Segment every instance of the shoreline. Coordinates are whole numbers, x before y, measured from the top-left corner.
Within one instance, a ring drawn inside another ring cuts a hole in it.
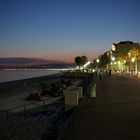
[[[13,81],[22,80],[32,78],[46,76],[48,75],[49,77],[49,75],[58,74],[62,72],[63,71],[57,70],[50,70],[52,69],[48,70],[39,70],[35,69],[27,70],[14,70],[10,69],[12,70],[0,70],[0,83],[8,82]]]
[[[0,83],[0,110],[7,110],[7,109],[15,107],[20,105],[27,104],[32,102],[34,101],[29,101],[25,99],[30,95],[30,93],[36,90],[40,93],[41,91],[41,83],[46,83],[50,84],[54,82],[60,81],[61,79],[74,78],[82,78],[86,76],[89,76],[89,72],[88,75],[84,73],[84,75],[80,74],[81,75],[76,76],[77,73],[73,74],[75,73],[58,73],[56,74],[48,75],[44,76],[31,78],[27,79],[14,81],[10,82]]]
[[[2,94],[1,93],[4,92],[4,93],[9,91],[10,90],[14,89],[15,88],[22,86],[27,89],[30,88],[32,87],[30,86],[39,86],[40,82],[48,82],[50,80],[57,79],[61,77],[63,75],[60,73],[56,73],[58,74],[53,74],[49,75],[36,77],[24,79],[11,81],[4,82],[0,83],[0,96],[0,98]]]

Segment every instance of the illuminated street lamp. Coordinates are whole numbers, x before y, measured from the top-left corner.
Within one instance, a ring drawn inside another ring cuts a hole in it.
[[[121,63],[119,60],[118,62],[119,66]]]
[[[113,55],[111,59],[113,61],[115,61],[115,57]]]
[[[131,62],[135,62],[135,58],[133,58],[132,57]]]
[[[114,51],[116,50],[116,47],[114,43],[113,43],[111,48],[113,52]]]
[[[96,59],[96,62],[99,63],[101,61],[98,59]]]
[[[131,56],[131,52],[129,52],[128,54],[129,58]]]

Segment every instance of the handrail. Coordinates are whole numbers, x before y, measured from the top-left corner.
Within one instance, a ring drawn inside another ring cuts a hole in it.
[[[12,110],[23,107],[23,110],[21,111],[24,111],[24,116],[26,120],[27,118],[27,106],[41,102],[40,103],[42,102],[42,105],[39,106],[43,106],[43,111],[45,111],[45,102],[46,100],[50,101],[50,100],[55,98],[44,99],[44,96],[43,99],[41,101],[37,101],[35,102],[22,105],[11,108],[0,112],[5,112],[6,114],[6,125],[8,128],[9,124],[9,112]],[[59,97],[64,97],[62,95],[60,96],[56,96]]]
[[[30,105],[38,103],[43,101],[44,100],[49,100],[50,98],[49,99],[45,99],[43,98],[42,100],[38,101],[34,101],[34,102],[21,105],[14,107],[4,110],[1,110],[0,112],[4,112],[16,109],[21,107]],[[52,98],[51,97],[51,99],[52,99]]]

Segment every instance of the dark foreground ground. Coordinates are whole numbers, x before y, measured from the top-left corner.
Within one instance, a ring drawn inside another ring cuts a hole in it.
[[[97,96],[96,98],[84,97],[84,98],[81,102],[78,108],[72,116],[70,121],[67,127],[64,131],[59,139],[60,140],[140,140],[140,79],[133,77],[117,75],[113,75],[110,77],[106,77],[101,80],[97,80],[96,82],[97,86]]]
[[[6,121],[6,115],[4,112],[0,114],[0,140],[57,140],[57,139],[61,133],[75,108],[72,108],[68,110],[65,109],[64,102],[64,98],[62,98],[53,103],[49,105],[42,106],[38,106],[37,108],[30,109],[26,111],[26,117],[24,111],[14,112],[9,112],[8,123],[8,125]]]

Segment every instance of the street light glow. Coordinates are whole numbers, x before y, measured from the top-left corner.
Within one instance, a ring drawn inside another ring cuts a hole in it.
[[[87,63],[83,65],[80,69],[82,69],[89,65],[91,62],[89,60]]]
[[[121,64],[120,60],[119,62],[118,60],[118,64]]]
[[[131,56],[131,52],[129,52],[128,54],[129,58]]]
[[[101,61],[98,59],[95,61],[98,63]]]
[[[132,57],[131,62],[134,62],[135,60],[135,58],[133,58]]]
[[[113,61],[115,61],[115,57],[113,55],[111,59]]]
[[[84,67],[88,66],[91,62],[89,61],[82,67]]]

